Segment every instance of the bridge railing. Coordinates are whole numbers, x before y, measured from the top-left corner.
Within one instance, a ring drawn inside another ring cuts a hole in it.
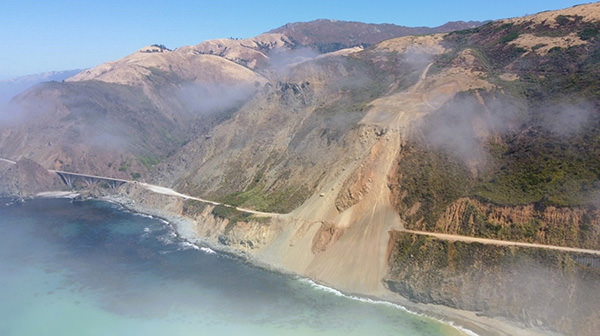
[[[113,178],[97,176],[94,175],[82,174],[62,171],[52,170],[48,170],[49,172],[56,173],[66,185],[73,189],[75,183],[79,182],[83,182],[87,186],[102,182],[107,183],[109,187],[113,188],[113,189],[123,184],[131,182],[130,181],[122,179]]]

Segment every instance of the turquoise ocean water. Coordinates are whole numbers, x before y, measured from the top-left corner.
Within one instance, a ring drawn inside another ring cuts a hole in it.
[[[72,201],[65,199],[35,199],[17,204],[3,199],[0,205],[0,336],[37,335],[342,335],[461,335],[458,330],[446,324],[407,312],[396,306],[365,302],[340,295],[304,279],[263,270],[252,266],[237,258],[190,244],[180,239],[167,222],[129,212],[113,204],[96,201]]]

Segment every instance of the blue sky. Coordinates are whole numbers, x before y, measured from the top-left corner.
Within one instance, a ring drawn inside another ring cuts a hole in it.
[[[319,0],[291,1],[196,1],[174,0],[169,1],[107,0],[0,0],[0,42],[2,46],[0,68],[0,79],[15,76],[48,71],[90,67],[108,61],[118,59],[146,45],[157,43],[173,48],[194,44],[210,39],[225,37],[251,37],[290,22],[307,21],[322,18],[379,23],[390,23],[409,26],[437,26],[449,21],[494,19],[532,14],[540,11],[570,7],[583,1],[556,0],[454,1],[431,0],[405,1],[392,0],[336,1]]]

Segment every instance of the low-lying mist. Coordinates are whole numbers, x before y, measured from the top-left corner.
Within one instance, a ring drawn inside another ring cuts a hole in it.
[[[484,148],[485,142],[491,135],[500,135],[520,125],[520,121],[524,116],[524,107],[522,102],[505,97],[495,97],[485,102],[472,94],[464,94],[458,96],[438,110],[423,119],[418,126],[423,140],[429,145],[436,149],[443,150],[462,159],[466,162],[484,163],[488,158]]]
[[[516,133],[525,131],[529,128],[536,127],[564,139],[577,135],[590,122],[593,115],[598,113],[594,105],[586,101],[576,103],[564,101],[543,103],[536,106],[530,106],[522,99],[506,95],[494,94],[465,93],[457,95],[454,99],[441,108],[422,119],[418,125],[416,132],[425,143],[436,149],[445,151],[460,158],[466,162],[484,164],[488,158],[486,146],[492,137],[501,137],[511,132]]]
[[[551,104],[546,104],[542,109],[543,113],[541,117],[542,126],[549,131],[559,136],[566,137],[575,135],[587,125],[593,115],[599,113],[590,102],[584,101],[574,103],[562,102]]]
[[[291,68],[296,65],[314,59],[320,54],[313,49],[308,47],[304,47],[302,48],[291,49],[285,48],[277,48],[270,50],[267,55],[269,58],[269,63],[268,70],[280,75],[286,75]]]
[[[252,96],[256,89],[253,85],[245,83],[226,84],[222,83],[200,82],[186,83],[177,91],[175,96],[180,102],[185,110],[183,112],[188,118],[192,118],[204,116],[228,110],[241,104]]]

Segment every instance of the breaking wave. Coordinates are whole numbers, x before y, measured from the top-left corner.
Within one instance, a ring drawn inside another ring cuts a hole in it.
[[[201,251],[205,253],[206,254],[216,254],[216,252],[212,249],[208,247],[199,246],[193,243],[187,241],[183,241],[179,243],[180,248],[179,249],[179,250],[183,250],[192,249]]]
[[[200,247],[200,250],[206,253],[207,254],[216,254],[216,252],[210,248],[206,247]]]
[[[200,250],[200,248],[196,245],[192,243],[185,241],[183,241],[179,243],[180,248],[178,249],[181,250],[185,250],[189,249]]]

